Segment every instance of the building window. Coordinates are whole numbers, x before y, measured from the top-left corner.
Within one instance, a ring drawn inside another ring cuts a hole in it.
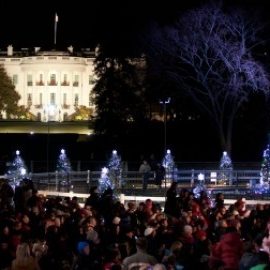
[[[18,75],[16,74],[14,74],[12,78],[12,81],[13,85],[17,85],[18,83]]]
[[[95,80],[93,75],[89,75],[89,85],[91,85],[95,83]]]
[[[39,101],[37,105],[36,106],[35,105],[36,109],[41,109],[42,107],[42,93],[39,93]]]
[[[27,94],[27,105],[29,108],[32,104],[32,94],[28,93],[30,94]]]
[[[77,108],[79,101],[79,95],[77,94],[75,94],[74,101],[74,106],[76,106]]]
[[[50,77],[49,85],[52,86],[56,86],[57,85],[56,78],[56,74],[51,74]]]
[[[42,101],[43,97],[41,92],[39,95],[39,105],[42,105],[43,103],[43,99]]]
[[[55,105],[55,93],[50,93],[50,105]]]
[[[79,76],[77,73],[74,77],[73,85],[74,87],[78,87],[79,85]]]
[[[39,86],[43,86],[44,84],[43,74],[39,74],[39,78],[37,82],[38,87]]]
[[[67,74],[64,74],[62,83],[60,84],[63,86],[69,86],[68,78]]]
[[[27,77],[27,86],[33,86],[33,83],[32,74],[28,74]]]
[[[65,92],[63,95],[63,104],[66,105],[67,105],[67,94]]]
[[[65,109],[69,109],[70,107],[71,106],[67,104],[67,95],[65,92],[63,95],[63,108]]]
[[[39,93],[39,100],[37,105],[35,105],[35,108],[40,109],[41,109],[43,105],[42,104],[43,99],[42,101],[43,98],[42,93]]]

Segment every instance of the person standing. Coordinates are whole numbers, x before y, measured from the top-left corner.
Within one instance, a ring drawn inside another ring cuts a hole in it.
[[[160,188],[161,188],[162,182],[165,178],[165,168],[159,163],[158,163],[155,169],[155,184]]]
[[[145,159],[142,164],[141,164],[139,168],[139,172],[143,174],[142,175],[143,179],[142,178],[143,184],[143,190],[146,190],[147,188],[148,183],[150,176],[151,168],[147,161]]]
[[[153,256],[147,253],[147,247],[148,243],[146,238],[141,237],[136,240],[136,246],[137,252],[134,254],[130,256],[125,258],[123,261],[123,269],[126,270],[130,269],[134,267],[138,267],[136,269],[140,267],[144,267],[148,269],[147,267],[155,265],[157,262],[156,258]]]

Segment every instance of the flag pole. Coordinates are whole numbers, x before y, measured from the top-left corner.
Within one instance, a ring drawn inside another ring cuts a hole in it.
[[[54,29],[54,44],[56,47],[57,35],[57,30],[58,16],[56,12],[55,14]]]

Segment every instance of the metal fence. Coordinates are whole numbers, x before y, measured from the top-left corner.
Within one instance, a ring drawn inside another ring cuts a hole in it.
[[[217,186],[221,185],[225,186],[244,187],[255,185],[260,182],[260,170],[198,170],[192,169],[190,170],[179,170],[172,172],[167,172],[165,178],[162,182],[162,191],[166,190],[170,185],[172,181],[178,182],[180,186],[189,187],[196,185],[199,181],[203,181],[206,185]],[[66,192],[71,190],[78,193],[88,193],[90,188],[94,186],[98,186],[98,182],[101,176],[101,171],[92,171],[88,170],[86,171],[73,171],[66,175],[62,175],[57,172],[35,173],[30,174],[30,177],[39,190],[62,191]],[[125,189],[138,190],[142,190],[142,181],[143,177],[141,173],[137,171],[122,171],[120,182],[118,189],[125,190]],[[155,184],[155,172],[153,171],[149,174],[148,189],[156,189],[160,188]]]

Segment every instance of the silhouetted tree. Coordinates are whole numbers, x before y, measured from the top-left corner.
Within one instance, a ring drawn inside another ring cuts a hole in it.
[[[258,44],[262,44],[262,41],[258,39],[259,28],[254,21],[243,12],[238,10],[223,12],[221,4],[212,4],[188,11],[178,20],[174,24],[167,26],[160,26],[153,24],[150,29],[147,40],[149,47],[148,54],[151,61],[159,66],[162,73],[167,75],[168,78],[178,84],[179,88],[192,98],[199,107],[211,117],[213,123],[216,127],[220,138],[222,148],[230,153],[231,149],[233,122],[239,110],[244,103],[248,101],[250,93],[256,91],[268,94],[269,90],[269,79],[262,64],[257,61],[253,53],[254,49]]]
[[[15,87],[12,83],[11,79],[7,74],[5,69],[1,64],[0,67],[0,111],[6,113],[8,118],[11,115],[16,115],[18,110],[18,105],[17,105],[20,98],[20,96],[16,90],[15,91]]]
[[[95,61],[95,68],[97,76],[97,82],[93,90],[93,100],[96,107],[95,128],[95,132],[102,134],[112,134],[115,136],[126,132],[131,123],[142,120],[144,117],[144,89],[142,85],[144,78],[142,70],[143,68],[143,59],[137,58],[132,60],[125,57],[108,57],[101,52],[100,52]]]

